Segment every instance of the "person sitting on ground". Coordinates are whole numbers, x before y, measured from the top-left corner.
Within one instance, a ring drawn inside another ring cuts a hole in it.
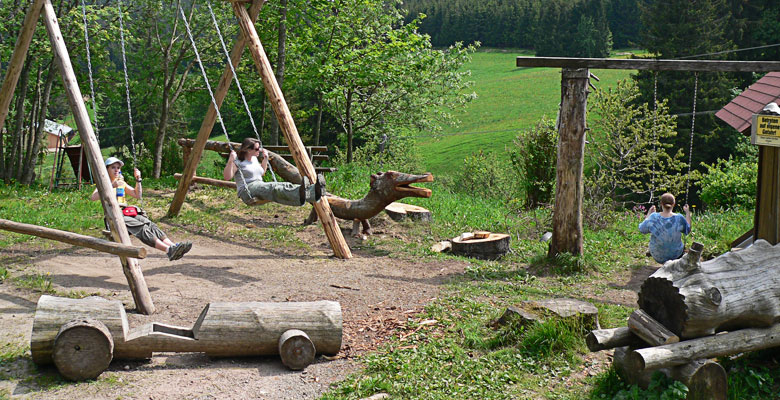
[[[288,182],[264,182],[262,178],[268,168],[268,150],[262,149],[258,140],[251,138],[246,138],[242,143],[237,154],[232,149],[222,175],[226,181],[235,178],[238,197],[248,205],[252,205],[256,199],[266,200],[290,206],[301,206],[307,202],[312,203],[319,201],[324,192],[324,179],[321,174],[314,185],[307,184],[308,178],[304,177],[304,184],[299,185]],[[258,157],[262,154],[262,161],[258,161]]]
[[[144,211],[138,207],[127,205],[125,199],[127,195],[140,200],[142,196],[141,180],[141,172],[134,168],[135,186],[129,186],[124,180],[121,173],[121,167],[125,164],[116,157],[109,157],[105,163],[112,186],[116,191],[117,200],[123,212],[123,220],[129,233],[141,240],[144,244],[162,251],[166,253],[170,261],[178,260],[192,248],[192,242],[186,242],[173,243],[159,227],[147,218]],[[96,188],[89,199],[96,202],[101,196]]]
[[[650,233],[649,251],[652,257],[658,262],[662,264],[669,260],[680,258],[684,250],[684,245],[682,241],[682,234],[688,235],[691,230],[691,215],[689,207],[687,204],[683,206],[685,217],[672,211],[675,205],[675,197],[670,193],[664,193],[660,199],[662,210],[659,214],[654,205],[649,209],[644,221],[639,224],[639,231],[644,234]]]

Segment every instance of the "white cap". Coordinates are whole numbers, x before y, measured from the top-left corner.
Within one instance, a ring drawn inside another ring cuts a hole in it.
[[[117,163],[121,164],[120,165],[121,168],[124,164],[122,161],[115,157],[108,157],[110,158],[106,159],[105,164],[107,166],[109,166],[113,164]]]

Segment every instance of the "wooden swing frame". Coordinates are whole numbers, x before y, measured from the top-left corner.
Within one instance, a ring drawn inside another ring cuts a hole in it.
[[[82,143],[86,151],[87,160],[93,172],[103,209],[115,242],[129,247],[133,247],[114,193],[100,150],[70,59],[57,19],[56,14],[50,0],[34,0],[27,12],[14,49],[6,75],[0,88],[0,132],[8,115],[11,101],[41,13],[55,56],[56,64],[60,72],[70,108],[74,116]],[[155,310],[147,285],[137,260],[126,255],[120,255],[120,260],[138,311],[148,315],[153,314]]]
[[[262,45],[254,25],[265,0],[253,0],[248,11],[244,5],[250,1],[234,1],[230,1],[240,26],[241,32],[230,53],[230,63],[237,67],[241,59],[245,46],[249,48],[249,52],[260,75],[271,104],[292,155],[302,177],[306,176],[311,183],[316,181],[316,172],[299,135],[296,126]],[[220,107],[232,82],[232,72],[230,64],[226,66],[214,94],[216,104],[210,104],[198,133],[167,214],[171,217],[179,215],[189,187],[193,180],[204,149],[217,117],[217,107]],[[352,255],[325,197],[313,205],[336,257],[348,260]]]

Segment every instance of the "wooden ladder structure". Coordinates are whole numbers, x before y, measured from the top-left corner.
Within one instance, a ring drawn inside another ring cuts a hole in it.
[[[117,202],[87,111],[57,19],[56,14],[50,0],[34,0],[27,11],[6,75],[0,88],[0,132],[9,113],[9,107],[39,18],[43,12],[43,20],[53,49],[56,55],[55,60],[63,81],[69,105],[74,116],[82,143],[86,151],[87,160],[94,175],[104,212],[113,233],[114,241],[128,246],[132,245]],[[152,314],[155,310],[148,288],[137,260],[126,256],[120,256],[121,263],[138,311],[144,314]]]
[[[301,175],[308,177],[309,182],[316,182],[315,170],[299,135],[293,119],[260,40],[254,25],[265,0],[252,0],[248,11],[244,5],[251,2],[244,0],[229,0],[240,25],[241,32],[230,53],[230,62],[237,68],[245,47],[249,47],[250,54],[261,77],[270,102],[290,150]],[[232,80],[231,65],[227,65],[220,79],[214,95],[217,105],[211,104],[205,116],[179,182],[178,187],[168,211],[168,216],[176,216],[180,211],[204,149],[217,117],[217,107],[221,106]],[[352,255],[327,201],[324,196],[320,201],[314,203],[314,207],[336,257],[348,260]]]

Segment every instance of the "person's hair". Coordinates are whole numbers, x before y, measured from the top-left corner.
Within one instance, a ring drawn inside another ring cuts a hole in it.
[[[675,204],[675,198],[672,194],[667,192],[663,194],[660,198],[660,203],[664,210],[673,208]]]
[[[260,144],[258,140],[253,138],[245,138],[242,143],[238,152],[237,153],[237,158],[241,161],[245,161],[246,155],[248,151],[253,150],[256,144]]]

